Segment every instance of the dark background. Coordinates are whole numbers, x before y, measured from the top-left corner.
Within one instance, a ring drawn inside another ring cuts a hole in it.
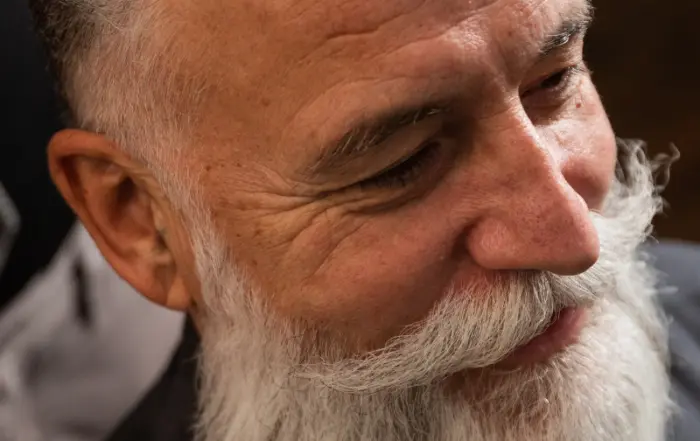
[[[48,174],[44,151],[51,134],[60,128],[57,106],[42,49],[37,39],[30,30],[30,17],[25,0],[0,0],[0,182],[6,188],[18,209],[21,219],[21,229],[11,252],[7,265],[0,275],[0,313],[5,303],[9,302],[36,272],[48,264],[73,222],[73,216],[53,187]]]
[[[659,236],[700,241],[700,124],[700,0],[594,0],[596,19],[587,43],[588,64],[594,73],[594,78],[618,136],[630,138],[638,138],[648,141],[650,152],[669,152],[671,142],[681,151],[681,158],[672,168],[671,179],[664,195],[669,207],[655,222]]]
[[[700,0],[595,0],[597,18],[589,36],[586,55],[618,136],[647,139],[651,152],[668,152],[672,142],[681,152],[682,158],[673,168],[670,183],[665,194],[670,206],[657,221],[658,236],[700,241],[700,202],[696,193],[700,188],[700,75],[697,65],[700,60]],[[0,306],[25,284],[31,275],[48,263],[74,219],[52,187],[46,169],[44,148],[51,134],[60,127],[52,89],[40,46],[31,32],[25,0],[0,0],[0,180],[10,192],[18,206],[23,222],[19,240],[14,248],[6,269],[0,277]]]

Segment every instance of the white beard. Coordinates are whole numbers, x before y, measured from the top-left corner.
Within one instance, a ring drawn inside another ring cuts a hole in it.
[[[640,257],[638,249],[660,204],[651,182],[649,166],[635,150],[627,167],[628,185],[616,183],[602,216],[593,215],[601,240],[601,257],[595,266],[580,276],[562,277],[549,274],[518,273],[491,288],[492,292],[473,295],[474,287],[463,288],[444,297],[426,320],[387,344],[384,349],[359,357],[345,354],[337,343],[299,324],[288,323],[270,314],[249,282],[239,277],[211,227],[201,215],[193,224],[199,227],[193,234],[207,317],[202,326],[201,382],[198,439],[205,441],[432,440],[489,441],[662,441],[668,404],[665,328],[655,306],[654,272]],[[489,367],[545,329],[555,311],[570,305],[590,305],[590,321],[579,342],[546,363],[503,373]],[[463,381],[457,391],[444,384],[457,378]]]

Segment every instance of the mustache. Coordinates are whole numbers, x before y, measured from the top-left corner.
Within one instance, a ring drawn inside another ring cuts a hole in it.
[[[610,291],[610,270],[602,262],[580,276],[561,277],[542,272],[519,272],[501,276],[486,292],[482,285],[478,292],[471,288],[453,289],[435,306],[426,319],[409,327],[400,335],[392,339],[382,348],[357,357],[333,361],[334,354],[323,354],[320,362],[308,363],[299,367],[296,377],[316,382],[338,392],[361,394],[398,391],[429,385],[461,371],[491,366],[503,360],[516,349],[544,332],[558,312],[567,307],[590,307],[600,299],[601,293]]]

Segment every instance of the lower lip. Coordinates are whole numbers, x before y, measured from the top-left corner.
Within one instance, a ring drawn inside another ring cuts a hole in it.
[[[586,323],[589,311],[585,308],[564,308],[553,323],[542,333],[524,345],[518,348],[504,360],[498,363],[497,367],[509,368],[540,363],[545,362],[557,353],[578,342],[581,333]]]

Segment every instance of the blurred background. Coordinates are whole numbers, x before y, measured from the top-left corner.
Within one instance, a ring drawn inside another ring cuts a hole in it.
[[[672,168],[671,179],[664,195],[669,204],[665,213],[656,220],[657,236],[696,241],[700,241],[700,118],[700,2],[696,0],[593,0],[596,10],[596,20],[587,40],[587,58],[598,88],[618,136],[647,140],[650,152],[669,152],[672,143],[681,151],[681,158]]]

